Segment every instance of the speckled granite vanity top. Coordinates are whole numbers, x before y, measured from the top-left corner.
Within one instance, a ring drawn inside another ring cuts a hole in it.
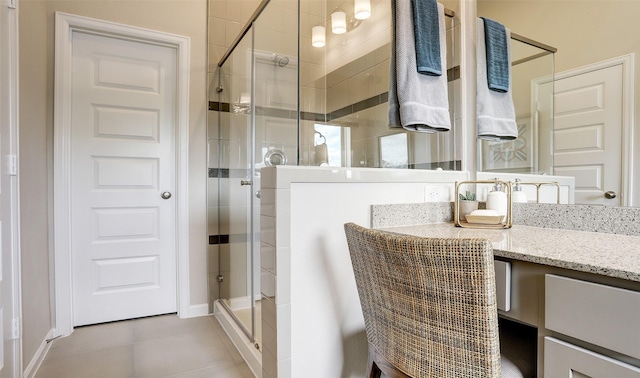
[[[399,233],[426,237],[469,238],[477,237],[490,239],[493,243],[495,256],[592,273],[640,282],[640,236],[632,236],[582,231],[514,225],[511,229],[502,229],[492,230],[455,227],[452,223],[433,223],[420,225],[378,228],[384,230]]]

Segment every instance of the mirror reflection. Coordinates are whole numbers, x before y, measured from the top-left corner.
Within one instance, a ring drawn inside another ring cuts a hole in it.
[[[557,52],[553,57],[555,69],[555,102],[550,109],[545,109],[545,103],[536,103],[536,99],[518,95],[516,107],[520,125],[520,115],[531,122],[536,111],[552,111],[554,122],[553,132],[543,135],[538,132],[537,151],[537,167],[531,171],[576,177],[576,203],[615,205],[638,205],[632,189],[638,186],[638,157],[633,154],[634,146],[638,145],[638,133],[632,131],[640,105],[633,92],[638,86],[638,68],[634,66],[634,55],[640,51],[640,25],[637,21],[640,11],[640,2],[620,0],[602,1],[557,1],[535,0],[512,1],[496,0],[478,0],[478,15],[494,19],[502,23],[512,31],[557,48]],[[542,86],[538,97],[547,97],[549,89]],[[487,170],[486,160],[482,160],[478,170]],[[530,88],[533,95],[534,80]],[[548,144],[542,140],[548,136]]]

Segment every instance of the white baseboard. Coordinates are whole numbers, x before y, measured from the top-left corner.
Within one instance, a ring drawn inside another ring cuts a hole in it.
[[[180,314],[180,318],[190,318],[195,317],[206,316],[210,314],[209,311],[209,306],[207,302],[203,304],[191,305],[188,310],[188,314]]]
[[[33,378],[36,374],[47,354],[52,343],[47,343],[46,339],[47,340],[53,337],[54,331],[52,328],[47,334],[31,360],[24,370],[23,375],[24,378]]]
[[[216,300],[214,311],[214,314],[216,318],[250,369],[256,378],[262,378],[262,354],[249,340],[244,333],[230,316],[225,309],[220,306]]]

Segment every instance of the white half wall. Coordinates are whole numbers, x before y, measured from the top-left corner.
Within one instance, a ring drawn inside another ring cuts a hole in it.
[[[309,377],[362,377],[366,373],[367,345],[362,315],[343,227],[345,222],[353,222],[370,227],[371,204],[389,204],[426,202],[430,194],[442,187],[442,193],[451,193],[455,181],[469,180],[467,172],[375,169],[364,169],[279,166],[262,169],[261,206],[261,262],[263,351],[262,378]]]

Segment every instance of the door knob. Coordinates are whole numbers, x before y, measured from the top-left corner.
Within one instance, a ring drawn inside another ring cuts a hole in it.
[[[167,191],[165,191],[161,193],[161,198],[166,200],[167,199],[171,198],[172,195],[171,192]]]
[[[604,193],[605,198],[610,199],[616,198],[616,193],[613,191],[608,191]]]
[[[252,182],[247,180],[241,180],[240,183],[241,186],[252,185]]]

